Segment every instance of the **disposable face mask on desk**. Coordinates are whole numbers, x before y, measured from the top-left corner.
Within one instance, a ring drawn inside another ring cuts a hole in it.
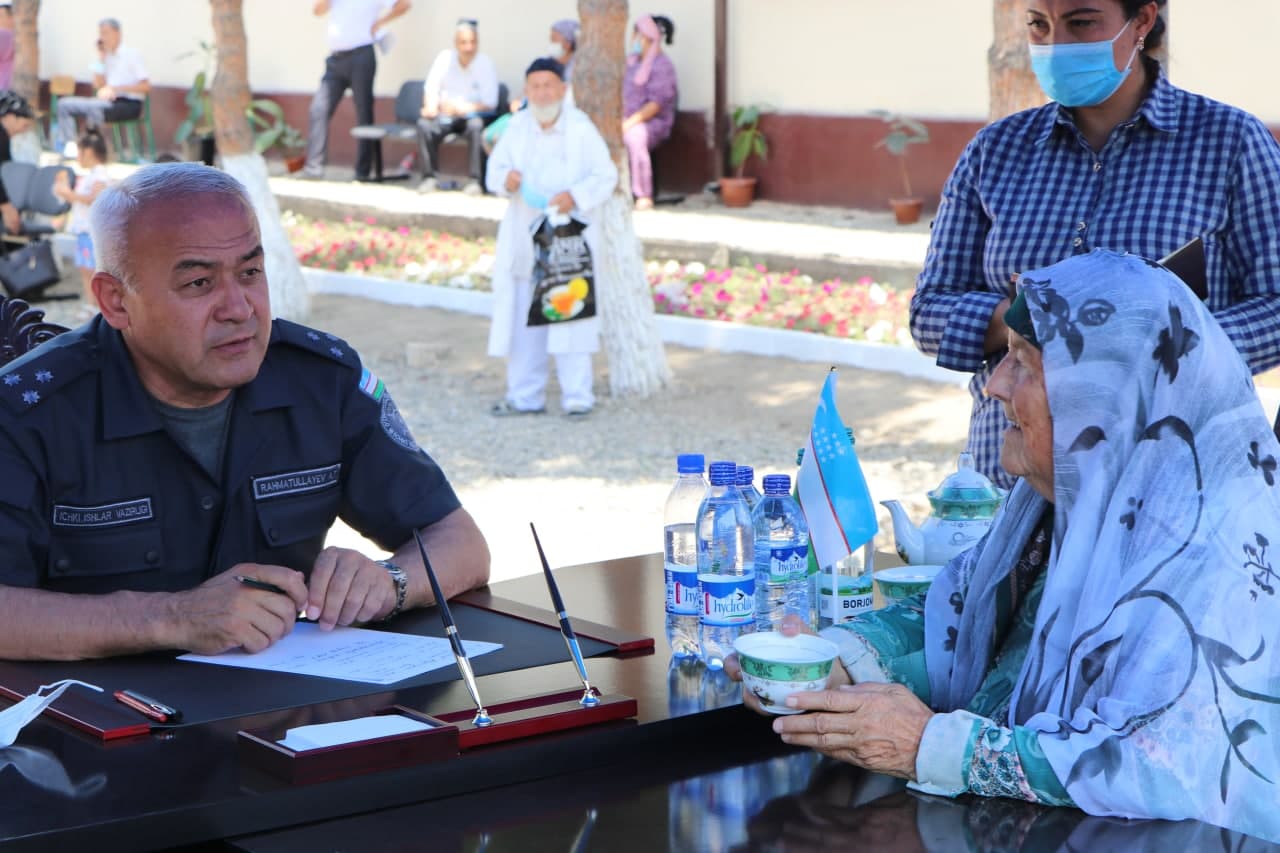
[[[102,693],[102,688],[73,679],[67,679],[38,687],[36,692],[25,697],[13,705],[0,712],[0,748],[11,746],[22,729],[37,717],[63,693],[68,687],[74,684]]]
[[[1095,106],[1105,101],[1118,90],[1131,71],[1138,47],[1134,48],[1123,70],[1116,70],[1112,46],[1128,28],[1130,22],[1126,22],[1118,34],[1110,40],[1070,44],[1029,44],[1029,50],[1032,69],[1042,89],[1048,97],[1066,107]]]

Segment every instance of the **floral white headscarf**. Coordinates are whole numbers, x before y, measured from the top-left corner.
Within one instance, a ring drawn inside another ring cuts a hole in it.
[[[1098,250],[1022,276],[1037,337],[1042,350],[1054,448],[1054,536],[1034,636],[1011,701],[1009,722],[1038,730],[1042,751],[1077,805],[1093,814],[1201,820],[1264,837],[1280,838],[1280,571],[1272,542],[1280,546],[1280,449],[1252,385],[1249,369],[1204,305],[1171,272],[1138,257]],[[935,708],[964,708],[992,663],[995,587],[1005,580],[1046,503],[1021,482],[985,541],[952,564],[931,590],[926,607],[926,656]]]

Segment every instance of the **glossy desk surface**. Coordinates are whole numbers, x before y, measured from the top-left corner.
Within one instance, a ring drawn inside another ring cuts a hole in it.
[[[221,838],[244,850],[619,850],[828,849],[856,845],[884,849],[1015,849],[1198,848],[1206,841],[1223,850],[1218,829],[1196,824],[1135,823],[1091,819],[1074,810],[1046,809],[1013,802],[924,798],[902,791],[902,783],[782,747],[764,720],[737,706],[738,687],[695,666],[669,668],[662,633],[661,560],[654,555],[561,569],[556,573],[570,614],[657,638],[658,654],[589,660],[591,680],[603,691],[637,698],[637,720],[476,750],[458,759],[307,786],[289,786],[241,762],[235,745],[237,729],[350,718],[397,703],[435,714],[470,706],[461,681],[184,729],[105,745],[45,719],[24,730],[17,746],[0,751],[0,846],[22,849],[144,849],[194,844]],[[480,678],[480,689],[487,704],[574,686],[573,667],[567,663]],[[493,594],[545,607],[546,591],[539,575],[494,585]],[[1264,847],[1248,839],[1236,839],[1228,849]]]

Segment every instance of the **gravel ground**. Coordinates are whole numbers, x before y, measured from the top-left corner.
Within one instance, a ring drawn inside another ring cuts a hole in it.
[[[536,572],[539,566],[526,524],[535,522],[553,567],[653,551],[661,547],[662,507],[673,478],[676,453],[701,450],[710,459],[731,459],[756,466],[757,473],[794,471],[795,449],[804,442],[825,373],[824,366],[790,360],[667,347],[676,382],[670,390],[647,400],[608,399],[604,357],[596,357],[597,408],[588,419],[570,419],[559,414],[554,381],[547,415],[494,419],[486,410],[505,391],[504,362],[484,356],[488,319],[429,309],[395,308],[352,297],[314,297],[311,323],[345,337],[389,386],[419,442],[440,461],[491,542],[494,580]],[[866,476],[876,499],[907,496],[918,512],[925,512],[924,493],[950,471],[964,439],[969,403],[964,390],[882,373],[845,369],[839,391],[840,411],[856,433]],[[330,540],[350,544],[354,534],[336,529]],[[412,343],[419,368],[409,368],[405,352]],[[891,542],[887,529],[881,533],[881,547]]]
[[[487,410],[505,391],[505,362],[485,356],[488,319],[427,308],[405,308],[353,297],[313,295],[310,324],[347,339],[388,386],[418,442],[439,461],[491,544],[494,581],[537,572],[540,567],[527,524],[534,521],[553,567],[656,551],[661,547],[662,507],[675,475],[675,456],[681,452],[703,452],[710,459],[730,459],[755,466],[757,473],[795,473],[795,449],[803,444],[826,372],[823,365],[778,358],[708,352],[668,345],[667,355],[676,379],[672,388],[647,400],[609,398],[606,357],[595,357],[597,406],[590,417],[569,419],[560,413],[553,371],[546,415],[497,419]],[[860,456],[874,499],[903,498],[918,516],[928,512],[924,494],[950,472],[964,440],[969,401],[965,390],[885,373],[844,368],[839,384],[839,410],[854,431]],[[75,326],[80,322],[80,300],[38,302],[49,321]],[[339,521],[328,542],[381,555],[379,549]],[[881,507],[879,547],[892,550],[887,513]],[[79,293],[73,271],[51,293]]]

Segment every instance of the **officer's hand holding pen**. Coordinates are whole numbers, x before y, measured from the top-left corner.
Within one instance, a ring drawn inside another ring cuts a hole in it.
[[[280,566],[243,563],[235,566],[192,589],[171,594],[172,606],[163,621],[173,635],[164,645],[204,654],[218,654],[237,647],[251,653],[262,651],[292,630],[299,610],[307,601],[307,589],[302,573]],[[272,585],[284,593],[268,592],[240,582],[241,577]]]

